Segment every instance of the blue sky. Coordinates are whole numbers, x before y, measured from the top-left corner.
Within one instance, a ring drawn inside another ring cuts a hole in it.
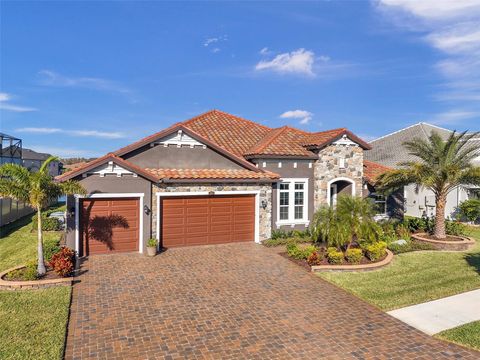
[[[66,157],[79,156],[98,156],[209,109],[216,108],[274,127],[289,124],[313,132],[344,126],[368,140],[423,120],[452,129],[480,130],[480,3],[474,0],[410,2],[406,0],[382,0],[378,1],[261,2],[232,3],[210,2],[1,2],[0,131],[23,138],[24,146]]]

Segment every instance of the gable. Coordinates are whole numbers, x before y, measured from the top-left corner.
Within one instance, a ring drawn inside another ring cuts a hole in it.
[[[341,138],[337,140],[332,143],[334,145],[355,146],[359,146],[359,144],[358,143],[353,141],[351,138],[344,134]]]
[[[226,169],[245,169],[245,167],[207,146],[202,144],[198,145],[188,140],[187,144],[184,137],[181,143],[178,139],[169,138],[153,143],[144,146],[123,156],[123,158],[141,168],[168,169],[217,169],[221,168]]]
[[[124,175],[132,175],[133,177],[137,177],[137,174],[117,164],[112,161],[108,161],[108,162],[98,166],[83,173],[81,177],[85,177],[89,175],[97,175],[101,177],[108,175],[114,175],[118,177],[122,177]]]
[[[206,148],[206,145],[195,139],[181,130],[178,131],[166,136],[165,137],[151,143],[151,146],[157,144],[164,145],[162,146],[168,147],[169,145],[173,145],[179,147],[185,146],[190,147],[199,147]]]

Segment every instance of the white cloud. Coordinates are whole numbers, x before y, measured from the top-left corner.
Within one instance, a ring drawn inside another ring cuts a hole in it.
[[[10,104],[9,102],[12,98],[13,97],[9,94],[4,92],[0,92],[0,109],[15,112],[26,112],[37,111],[37,109],[30,107],[21,106]]]
[[[480,96],[480,0],[453,0],[449,1],[429,0],[414,1],[406,0],[378,0],[378,7],[385,14],[397,25],[420,34],[422,40],[443,54],[444,58],[435,63],[434,67],[446,80],[447,91],[436,94],[435,98],[446,101],[477,101]],[[464,88],[460,84],[470,84]],[[453,91],[447,89],[455,87]],[[471,83],[476,84],[472,88]]]
[[[312,119],[313,115],[314,114],[310,112],[305,110],[292,110],[284,112],[280,116],[280,118],[287,119],[298,119],[300,124],[308,124]]]
[[[133,92],[126,87],[116,82],[101,78],[87,77],[73,77],[65,76],[50,70],[42,70],[38,73],[41,77],[40,81],[42,85],[48,86],[59,87],[84,88],[102,91],[115,92],[123,94],[130,94]]]
[[[480,117],[480,112],[474,111],[469,111],[456,109],[437,114],[432,117],[430,121],[435,124],[442,125],[456,124],[464,120]]]
[[[204,41],[203,46],[207,48],[214,45],[216,46],[211,49],[212,54],[213,53],[217,53],[221,51],[219,44],[220,43],[228,41],[228,37],[227,35],[223,35],[221,36],[208,38]]]
[[[303,48],[287,53],[278,54],[271,61],[265,60],[260,61],[254,68],[259,71],[264,70],[269,70],[283,74],[287,73],[307,75],[308,76],[315,76],[313,69],[315,59],[315,55],[313,51],[306,50]]]
[[[80,149],[74,148],[68,148],[51,146],[37,145],[31,145],[28,147],[35,151],[42,153],[46,153],[63,158],[76,157],[94,157],[98,156],[98,153],[87,150]]]
[[[480,13],[480,6],[478,0],[398,0],[378,0],[379,4],[382,6],[397,8],[397,9],[421,18],[432,20],[447,20],[455,18],[474,15]]]
[[[264,55],[268,55],[272,52],[267,48],[269,47],[266,47],[262,48],[259,52],[259,54]]]
[[[71,136],[84,137],[95,137],[109,139],[117,139],[126,137],[124,133],[118,132],[105,132],[94,130],[68,130],[56,128],[34,127],[27,127],[23,128],[16,129],[17,132],[24,133],[29,133],[48,134],[59,133]]]

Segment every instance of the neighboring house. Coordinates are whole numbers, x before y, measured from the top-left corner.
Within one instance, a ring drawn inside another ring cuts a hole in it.
[[[2,133],[0,133],[0,164],[11,163],[22,165],[32,171],[38,171],[42,163],[52,155],[48,154],[38,153],[32,150],[23,148],[21,139]],[[0,226],[5,225],[33,212],[33,209],[20,201],[13,200],[9,198],[0,198]],[[49,164],[49,171],[52,176],[58,176],[61,172],[61,163],[56,161]]]
[[[160,246],[169,247],[242,241],[259,241],[269,238],[273,229],[305,229],[312,219],[315,209],[324,204],[335,204],[339,194],[362,195],[364,186],[363,153],[371,146],[344,128],[314,133],[310,133],[286,126],[274,129],[218,110],[213,110],[168,128],[59,176],[58,181],[76,179],[89,191],[87,196],[68,197],[67,202],[67,244],[83,255],[116,251],[144,251],[147,239],[154,237],[160,240]]]
[[[399,168],[402,162],[418,160],[415,156],[409,154],[408,150],[403,145],[404,142],[419,138],[427,139],[433,131],[439,133],[446,140],[453,131],[426,123],[419,123],[381,137],[375,140],[371,141],[372,149],[365,152],[365,159],[392,168]],[[406,215],[418,217],[435,215],[435,197],[432,191],[412,183],[404,188],[404,211]],[[463,201],[470,198],[480,196],[480,188],[473,186],[460,186],[451,191],[447,197],[446,214],[447,219],[455,217],[458,205]],[[474,161],[474,163],[480,165],[480,139],[476,138],[469,141],[469,146],[473,146],[479,149],[479,155]]]
[[[31,171],[38,171],[45,160],[46,160],[53,155],[45,153],[39,153],[27,148],[22,148],[22,165]],[[55,176],[60,175],[62,171],[62,163],[59,161],[52,161],[49,165],[49,171],[50,175]]]

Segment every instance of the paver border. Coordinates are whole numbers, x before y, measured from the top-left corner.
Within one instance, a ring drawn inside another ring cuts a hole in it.
[[[0,273],[0,290],[26,290],[46,288],[56,286],[71,286],[73,281],[73,277],[69,277],[56,279],[51,279],[28,281],[12,281],[4,280],[3,277],[9,272],[23,268],[25,268],[25,265],[20,265],[15,267],[8,269]]]
[[[437,250],[462,251],[468,250],[475,244],[475,240],[472,238],[464,236],[456,236],[450,235],[448,236],[460,239],[459,241],[441,240],[430,239],[422,236],[428,235],[425,233],[419,233],[415,234],[412,234],[412,238],[417,241],[424,243],[427,243],[431,245]]]
[[[385,266],[389,264],[393,259],[393,254],[390,250],[386,249],[387,255],[384,259],[378,262],[365,264],[351,265],[323,265],[311,266],[311,272],[334,271],[365,271],[374,270]]]

